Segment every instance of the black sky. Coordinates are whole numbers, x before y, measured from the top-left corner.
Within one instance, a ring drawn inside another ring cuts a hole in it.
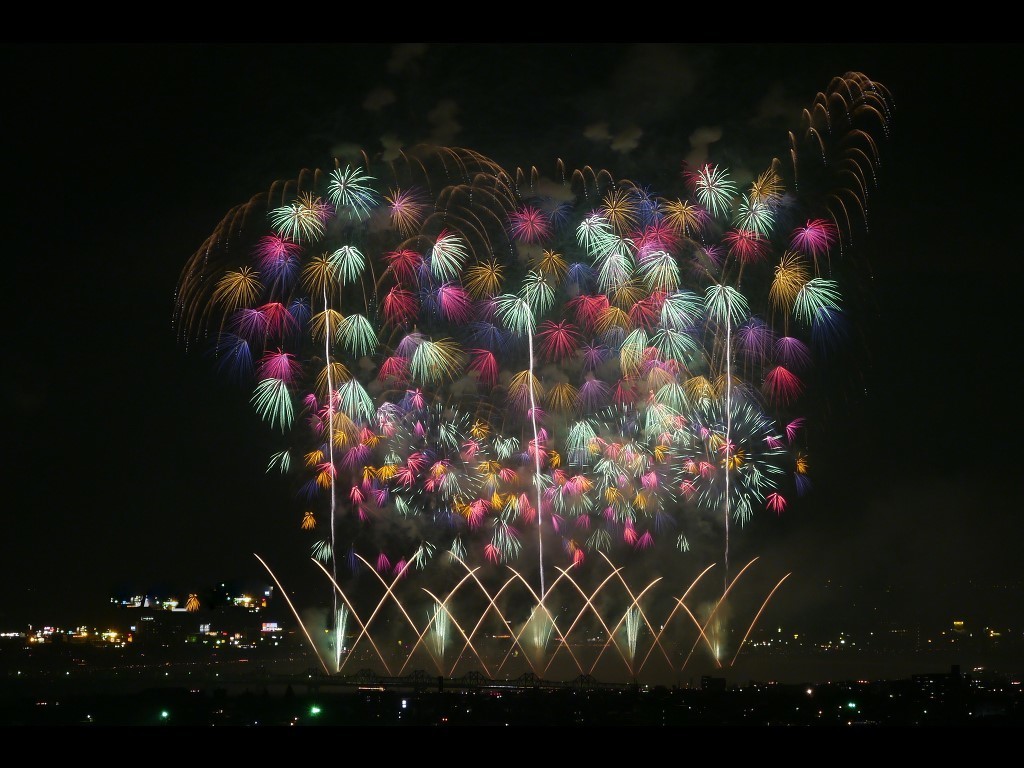
[[[841,385],[815,449],[814,500],[789,517],[761,519],[737,537],[737,557],[763,555],[770,568],[792,572],[780,617],[811,615],[855,625],[882,604],[894,614],[929,619],[967,612],[982,623],[1021,627],[1017,554],[1024,527],[1019,487],[1018,287],[1022,270],[1014,233],[1021,164],[1015,118],[1020,47],[1000,44],[742,45],[466,45],[20,44],[0,45],[6,107],[2,130],[6,172],[8,341],[4,396],[9,414],[0,630],[36,623],[85,621],[117,591],[188,592],[222,581],[267,582],[254,552],[276,566],[297,594],[320,588],[287,492],[262,472],[270,449],[243,392],[221,378],[200,351],[184,349],[172,325],[173,292],[185,262],[230,208],[305,167],[327,167],[346,144],[379,151],[384,143],[437,139],[483,152],[509,168],[585,162],[656,183],[676,172],[698,128],[717,125],[730,163],[756,165],[787,150],[787,130],[834,75],[861,70],[894,95],[894,122],[858,252],[872,267],[860,290],[859,366]],[[585,130],[604,122],[609,138]]]

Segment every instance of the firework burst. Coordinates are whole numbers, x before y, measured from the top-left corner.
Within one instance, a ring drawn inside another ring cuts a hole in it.
[[[390,162],[371,158],[281,182],[230,211],[182,269],[174,317],[185,339],[211,338],[221,365],[249,379],[255,412],[284,442],[268,465],[293,478],[298,498],[297,523],[312,535],[311,556],[335,566],[338,551],[365,551],[381,573],[405,568],[410,550],[507,564],[548,539],[564,565],[581,566],[590,554],[618,550],[688,552],[697,521],[744,525],[762,510],[778,515],[809,486],[799,410],[814,350],[840,330],[844,302],[829,265],[863,213],[879,165],[875,134],[888,132],[891,108],[884,88],[853,72],[837,79],[804,115],[804,131],[791,135],[789,179],[777,160],[745,190],[730,179],[727,169],[710,164],[680,174],[680,189],[657,194],[605,171],[556,169],[563,195],[557,202],[538,191],[537,173],[510,172],[475,151],[446,147],[412,147]]]

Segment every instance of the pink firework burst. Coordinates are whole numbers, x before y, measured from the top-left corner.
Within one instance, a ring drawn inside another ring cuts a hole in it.
[[[636,326],[651,330],[659,323],[661,310],[666,294],[660,291],[656,291],[650,295],[638,301],[629,309],[628,316],[631,322]]]
[[[486,513],[488,507],[487,502],[481,499],[477,499],[469,504],[466,517],[469,527],[474,530],[480,528],[485,519]]]
[[[290,313],[285,305],[279,302],[271,302],[263,305],[260,309],[263,313],[266,333],[269,338],[282,338],[298,330],[298,324],[294,316]]]
[[[654,537],[650,531],[645,531],[637,540],[635,546],[637,549],[644,550],[650,549],[654,544]]]
[[[735,229],[728,232],[723,236],[722,241],[727,248],[730,254],[735,256],[740,262],[747,263],[762,261],[768,251],[768,241],[755,231],[743,229]]]
[[[290,384],[295,382],[302,372],[302,363],[297,360],[293,354],[278,349],[266,353],[261,359],[258,371],[260,379],[277,379]]]
[[[416,480],[417,474],[414,470],[408,467],[400,467],[396,469],[394,478],[397,484],[406,488],[411,488],[414,484]]]
[[[465,462],[472,462],[482,449],[479,440],[471,439],[464,442],[460,451],[460,458]]]
[[[803,389],[803,384],[797,376],[782,366],[776,366],[765,375],[764,387],[767,395],[771,401],[780,405],[786,405],[798,398]]]
[[[680,241],[680,237],[666,220],[660,219],[644,227],[633,239],[637,249],[637,258],[641,261],[649,254],[656,251],[672,251],[678,248]]]
[[[409,361],[405,358],[398,356],[389,356],[382,363],[378,373],[378,376],[381,381],[386,381],[390,380],[396,383],[404,383],[408,381],[409,377]]]
[[[406,559],[402,558],[396,562],[392,570],[392,574],[396,579],[405,578],[407,574],[409,564]]]
[[[838,236],[838,231],[836,226],[828,220],[818,218],[808,220],[805,225],[794,230],[791,240],[791,247],[795,250],[801,251],[814,257],[827,253],[837,240]]]
[[[527,204],[514,211],[510,215],[510,227],[512,235],[518,240],[525,243],[537,243],[550,237],[552,229],[551,221],[545,212],[531,205]]]
[[[594,296],[583,294],[569,301],[567,307],[576,314],[577,321],[580,327],[588,332],[593,330],[597,321],[610,305],[607,296],[603,295]]]
[[[768,509],[777,513],[780,514],[785,510],[787,502],[783,496],[777,492],[773,492],[766,497],[766,505]]]
[[[261,273],[282,284],[289,284],[296,274],[299,267],[299,260],[302,250],[301,246],[277,234],[272,234],[260,238],[254,249],[254,255]]]
[[[419,303],[416,297],[411,291],[396,285],[389,290],[382,302],[382,309],[386,323],[396,327],[402,327],[411,324],[415,319],[419,311]]]
[[[367,446],[362,444],[358,444],[347,450],[341,464],[347,468],[354,469],[364,465],[371,454],[371,449]]]
[[[803,428],[806,419],[799,417],[790,422],[786,427],[786,432],[787,438],[790,443],[794,441],[798,431]]]
[[[479,381],[486,386],[492,386],[497,382],[498,376],[498,363],[494,354],[488,350],[480,349],[474,349],[470,351],[470,358],[469,369],[477,374]]]
[[[406,466],[412,471],[417,474],[421,473],[426,466],[429,460],[427,456],[422,452],[418,451],[409,455],[406,461]]]
[[[458,284],[447,282],[437,288],[437,300],[438,308],[442,316],[451,322],[462,325],[469,322],[473,316],[473,302],[467,291]]]
[[[404,285],[414,288],[418,286],[418,271],[423,262],[423,258],[421,254],[410,249],[400,249],[384,254],[384,260],[389,264],[388,268],[394,275],[397,280]]]
[[[256,244],[253,252],[261,267],[265,267],[275,262],[286,260],[299,255],[302,250],[301,246],[278,234],[274,233],[261,237]]]
[[[619,379],[613,391],[613,401],[615,405],[621,406],[635,402],[637,395],[636,384],[633,380]]]
[[[540,352],[547,360],[558,362],[573,356],[577,350],[581,339],[579,332],[575,326],[567,321],[558,321],[546,320],[540,324],[537,334]]]
[[[623,534],[622,532],[623,539],[628,545],[635,546],[637,543],[640,536],[633,526],[632,521],[627,520],[623,528]]]
[[[536,518],[536,510],[530,501],[529,497],[524,493],[519,495],[518,503],[519,513],[524,522],[529,524],[534,522]]]

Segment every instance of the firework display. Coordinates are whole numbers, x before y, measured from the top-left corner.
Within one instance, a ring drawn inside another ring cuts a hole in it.
[[[845,303],[834,268],[853,232],[864,225],[867,194],[876,182],[879,140],[889,131],[891,105],[885,88],[859,73],[846,73],[818,95],[789,139],[787,162],[776,160],[743,186],[722,165],[680,166],[675,190],[655,190],[607,171],[555,162],[549,179],[534,169],[510,171],[475,151],[456,147],[412,146],[390,161],[365,155],[279,183],[229,212],[185,266],[176,292],[175,317],[182,338],[211,345],[219,368],[245,382],[255,413],[280,440],[265,469],[286,476],[296,489],[295,523],[310,533],[310,554],[335,574],[345,562],[371,562],[379,573],[395,575],[448,551],[462,562],[513,563],[527,555],[540,564],[540,596],[544,595],[545,563],[564,567],[623,550],[652,550],[667,556],[685,555],[698,525],[721,529],[728,559],[729,532],[762,512],[777,516],[810,487],[801,399],[817,355],[839,340]]]

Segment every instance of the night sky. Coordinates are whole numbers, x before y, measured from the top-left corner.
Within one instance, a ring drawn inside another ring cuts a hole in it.
[[[612,169],[620,177],[679,188],[680,163],[710,137],[709,154],[733,168],[762,169],[773,155],[784,159],[802,110],[836,75],[859,70],[889,89],[896,109],[869,208],[869,228],[855,237],[853,252],[866,269],[852,292],[858,319],[850,340],[856,365],[836,370],[829,399],[817,404],[810,496],[790,513],[763,513],[734,536],[735,562],[759,556],[767,574],[791,573],[771,620],[847,628],[867,624],[880,610],[923,623],[966,617],[976,624],[1021,628],[1019,549],[1021,540],[1018,291],[1022,269],[1013,234],[1021,166],[1016,123],[1020,49],[1013,45],[906,44],[834,45],[539,44],[523,45],[3,44],[8,343],[3,383],[8,409],[0,630],[24,628],[27,623],[88,623],[116,593],[188,594],[220,582],[267,583],[258,553],[299,600],[327,591],[313,566],[290,490],[262,470],[276,445],[247,402],[250,393],[222,377],[202,350],[185,347],[172,323],[174,292],[183,266],[228,210],[303,168],[333,168],[333,155],[356,145],[372,152],[426,140],[478,150],[506,167],[552,169],[556,160]]]

